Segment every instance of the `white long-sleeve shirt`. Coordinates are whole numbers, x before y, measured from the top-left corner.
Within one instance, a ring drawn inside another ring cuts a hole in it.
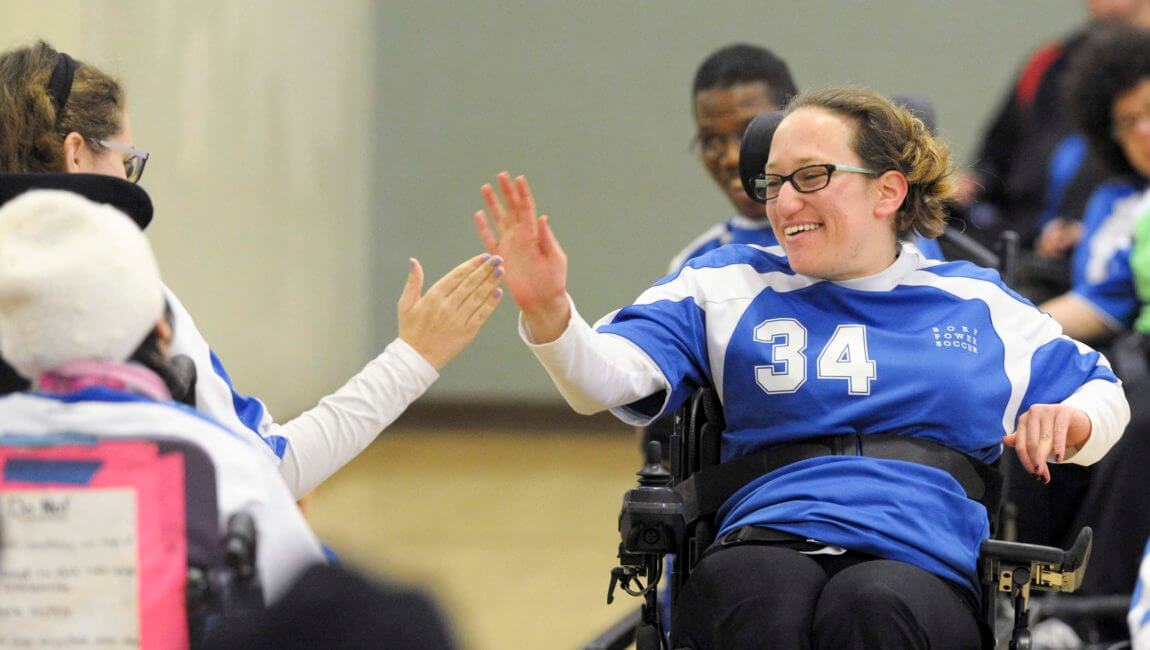
[[[166,296],[173,313],[173,336],[171,355],[186,354],[197,367],[196,408],[234,430],[259,442],[263,452],[277,464],[279,472],[295,498],[305,495],[362,451],[416,399],[422,395],[439,376],[435,368],[405,342],[398,338],[339,389],[320,400],[316,406],[284,424],[276,423],[266,408],[258,399],[240,394],[234,388],[222,364],[210,348],[187,311],[169,289]]]

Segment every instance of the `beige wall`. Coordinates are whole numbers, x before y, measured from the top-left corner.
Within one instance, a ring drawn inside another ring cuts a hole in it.
[[[153,153],[144,182],[158,209],[151,233],[169,283],[182,298],[242,389],[262,397],[283,417],[306,408],[361,366],[396,333],[394,304],[412,254],[436,277],[478,248],[470,223],[480,185],[502,169],[528,173],[571,259],[571,292],[591,320],[629,300],[659,275],[670,256],[699,232],[731,211],[687,149],[692,132],[688,89],[696,65],[713,49],[738,39],[768,45],[789,61],[800,85],[852,81],[888,92],[919,92],[934,98],[944,134],[966,160],[975,138],[1028,50],[1082,21],[1079,0],[954,1],[812,0],[801,2],[648,0],[571,2],[287,1],[1,1],[0,47],[15,46],[40,36],[120,76],[127,86],[137,145]],[[488,328],[432,390],[431,399],[556,400],[555,391],[513,334],[515,311],[509,300]]]
[[[241,387],[267,400],[274,411],[286,416],[303,409],[347,378],[371,356],[372,285],[366,271],[371,250],[368,207],[372,62],[367,25],[370,8],[365,0],[306,5],[266,1],[216,2],[13,2],[6,5],[0,43],[6,48],[41,37],[123,79],[137,146],[152,153],[143,183],[155,202],[156,218],[149,230],[166,278]]]

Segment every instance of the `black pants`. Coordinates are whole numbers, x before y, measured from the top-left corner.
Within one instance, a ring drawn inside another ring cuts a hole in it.
[[[979,623],[972,605],[961,594],[960,587],[909,564],[850,553],[841,556],[807,555],[783,546],[744,544],[709,552],[700,562],[674,604],[671,632],[672,648],[718,649],[767,648],[797,649],[818,648],[933,648],[978,649],[981,643]]]
[[[1145,542],[1150,535],[1150,483],[1147,479],[1147,468],[1150,458],[1150,378],[1142,377],[1125,384],[1126,394],[1131,407],[1131,420],[1121,439],[1094,468],[1094,475],[1079,511],[1079,517],[1070,530],[1072,534],[1086,524],[1094,528],[1094,540],[1091,559],[1081,590],[1082,595],[1127,594],[1133,591]]]

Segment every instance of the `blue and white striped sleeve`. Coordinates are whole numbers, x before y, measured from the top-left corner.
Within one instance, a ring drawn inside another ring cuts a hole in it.
[[[1072,295],[1083,301],[1111,330],[1120,331],[1129,328],[1139,307],[1129,259],[1136,220],[1148,209],[1146,198],[1127,184],[1111,184],[1103,186],[1093,194],[1085,211],[1083,238],[1076,247],[1072,260]]]
[[[1012,389],[1002,417],[1003,432],[1008,434],[1016,429],[1019,417],[1036,404],[1068,404],[1083,411],[1092,421],[1091,437],[1082,448],[1066,455],[1064,462],[1087,465],[1097,462],[1117,442],[1129,420],[1129,407],[1119,382],[1104,356],[1086,345],[1064,335],[1058,323],[1004,285],[996,272],[963,263],[936,266],[915,275],[910,282],[934,286],[963,299],[982,301],[986,306],[991,324],[1003,347],[1003,371]]]
[[[1140,567],[1138,576],[1131,602],[1131,606],[1128,616],[1128,622],[1133,650],[1150,650],[1150,540],[1148,540]]]
[[[634,304],[607,315],[592,329],[579,315],[571,302],[572,315],[567,328],[557,340],[543,345],[534,343],[524,320],[520,318],[520,335],[541,362],[569,404],[578,412],[586,414],[608,409],[628,424],[644,425],[677,407],[697,387],[708,381],[709,373],[705,318],[693,281],[692,261],[686,268],[663,279],[642,294]]]
[[[535,343],[524,318],[520,315],[519,328],[520,336],[539,360],[565,399],[576,412],[586,415],[617,407],[655,395],[666,394],[667,390],[665,379],[659,369],[644,352],[625,339],[596,332],[579,314],[573,302],[569,299],[571,314],[566,330],[554,341],[541,344]],[[640,417],[631,417],[616,413],[625,421],[632,424],[643,424]]]

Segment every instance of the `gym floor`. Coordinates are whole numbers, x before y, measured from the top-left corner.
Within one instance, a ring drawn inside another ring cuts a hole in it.
[[[318,536],[349,565],[392,580],[421,586],[437,597],[450,619],[462,647],[474,650],[538,648],[577,648],[640,602],[622,593],[610,607],[605,599],[618,542],[617,517],[623,493],[633,485],[641,460],[636,434],[620,422],[611,430],[597,432],[439,431],[401,428],[385,432],[368,450],[319,488],[307,506],[307,516]]]

